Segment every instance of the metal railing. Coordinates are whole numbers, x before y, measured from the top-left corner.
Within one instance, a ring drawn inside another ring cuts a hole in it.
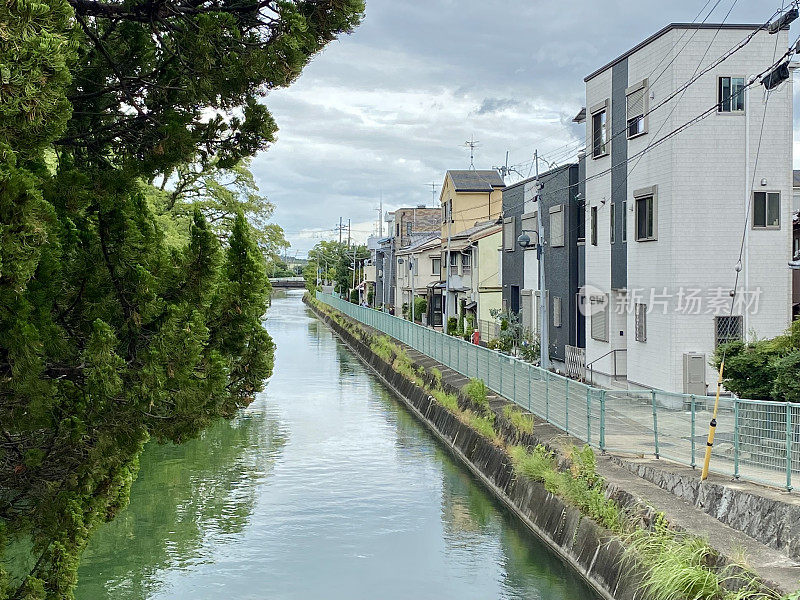
[[[492,391],[505,397],[597,449],[637,455],[653,455],[694,467],[702,461],[708,425],[712,416],[714,397],[672,393],[659,390],[608,390],[592,386],[542,369],[529,363],[385,313],[353,304],[334,296],[317,292],[317,299],[350,317],[388,335],[466,376],[482,379]],[[712,466],[715,472],[791,490],[793,477],[800,473],[800,404],[732,398],[723,398],[719,408]]]
[[[589,383],[594,384],[593,377],[596,370],[593,366],[602,359],[610,355],[612,359],[612,369],[613,373],[603,373],[599,371],[596,372],[609,376],[615,380],[627,377],[627,349],[612,349],[594,360],[586,364],[586,368],[589,374]],[[618,358],[622,355],[622,359]]]

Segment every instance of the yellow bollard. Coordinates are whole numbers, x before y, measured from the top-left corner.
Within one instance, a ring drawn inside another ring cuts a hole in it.
[[[721,389],[723,379],[724,363],[724,359],[720,365],[716,395],[713,413],[710,423],[703,467],[701,475],[701,481],[707,479],[708,475],[711,456],[717,422],[716,420]]]

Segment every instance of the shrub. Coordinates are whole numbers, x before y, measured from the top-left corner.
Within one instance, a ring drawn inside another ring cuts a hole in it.
[[[464,412],[466,424],[483,436],[491,440],[495,440],[497,435],[494,429],[494,413],[488,413],[480,416],[468,410]]]
[[[528,434],[532,434],[534,429],[534,420],[532,414],[524,412],[520,409],[510,404],[508,404],[503,407],[503,414],[506,420],[519,432]]]
[[[357,289],[353,289],[352,291],[351,289],[349,296],[349,300],[351,303],[358,304],[359,294],[358,290]]]
[[[447,335],[456,335],[458,328],[458,321],[457,317],[448,317],[447,322]]]
[[[437,402],[453,413],[458,414],[460,413],[460,409],[456,395],[448,394],[440,389],[431,390],[431,395],[435,398]]]
[[[483,380],[476,378],[472,378],[469,383],[463,386],[462,393],[473,401],[475,404],[484,409],[489,409],[489,404],[487,396],[489,391]]]
[[[414,301],[414,317],[417,322],[422,322],[422,315],[427,312],[427,299],[420,297],[416,297]]]

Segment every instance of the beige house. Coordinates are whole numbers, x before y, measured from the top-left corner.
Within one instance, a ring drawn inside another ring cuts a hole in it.
[[[472,240],[476,245],[476,265],[472,288],[477,297],[477,325],[481,334],[481,340],[486,341],[497,336],[496,319],[490,314],[494,310],[500,311],[502,307],[501,254],[502,248],[502,226],[496,225],[472,236]]]
[[[495,222],[500,218],[502,210],[502,190],[505,185],[499,174],[493,170],[450,170],[446,173],[440,197],[442,220],[441,236],[442,244],[442,272],[441,276],[445,315],[456,315],[463,311],[458,302],[465,299],[465,292],[471,291],[471,281],[468,285],[463,278],[463,250],[472,244],[468,238],[474,231],[464,234],[468,230],[474,229],[477,223],[490,224]],[[472,261],[467,268],[471,271]],[[477,296],[473,301],[477,302]]]
[[[399,298],[398,307],[405,305],[411,306],[412,297],[427,298],[428,288],[439,281],[441,270],[441,239],[438,232],[419,240],[407,247],[397,251],[395,260],[396,286]],[[415,314],[415,319],[419,321],[424,320],[427,325],[427,314],[424,316]]]

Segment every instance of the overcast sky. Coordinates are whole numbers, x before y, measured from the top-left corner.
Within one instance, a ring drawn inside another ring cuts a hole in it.
[[[510,163],[527,176],[534,149],[559,162],[580,147],[583,130],[571,121],[583,105],[585,76],[671,22],[691,22],[706,4],[701,20],[718,0],[572,0],[509,0],[493,2],[470,0],[367,0],[366,17],[357,31],[336,41],[312,61],[292,87],[269,94],[266,101],[280,128],[276,145],[256,157],[252,166],[261,189],[276,206],[275,219],[285,230],[292,247],[289,253],[303,256],[319,239],[334,239],[339,217],[351,220],[355,239],[362,242],[377,229],[379,199],[383,197],[384,211],[425,203],[432,206],[431,181],[436,184],[436,198],[446,170],[468,168],[470,157],[464,141],[476,139],[475,166],[480,169],[503,164],[508,150]],[[780,0],[721,0],[707,22],[720,22],[734,5],[727,22],[764,22],[780,5]]]

